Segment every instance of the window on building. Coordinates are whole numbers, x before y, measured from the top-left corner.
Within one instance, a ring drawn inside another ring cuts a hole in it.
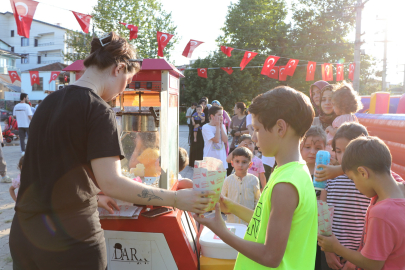
[[[38,47],[38,39],[34,39],[34,47]]]
[[[22,54],[21,63],[22,64],[28,64],[29,62],[29,55],[27,54]]]
[[[41,56],[38,56],[38,59],[37,64],[41,64]]]
[[[11,37],[14,37],[14,30],[11,30]]]
[[[11,47],[11,52],[14,52],[14,47]]]
[[[35,83],[32,87],[32,91],[43,91],[43,77],[39,77],[40,83],[40,85],[36,84]]]
[[[21,40],[21,46],[24,47],[25,46],[29,46],[29,39],[24,37],[22,37]]]

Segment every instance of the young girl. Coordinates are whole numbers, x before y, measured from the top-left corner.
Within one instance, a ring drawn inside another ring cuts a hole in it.
[[[198,130],[201,130],[202,126],[202,122],[205,122],[205,114],[201,111],[203,111],[203,107],[200,105],[199,104],[196,108],[196,112],[193,114],[191,118],[193,126],[194,126],[194,142],[197,142],[197,134]]]
[[[20,186],[20,175],[19,175],[14,179],[12,180],[12,184],[9,189],[10,196],[11,196],[14,201],[16,201],[17,197],[15,190],[19,188]],[[20,171],[21,172],[24,159],[24,157],[23,155],[20,159],[17,167]]]
[[[335,86],[335,90],[332,96],[332,103],[334,112],[337,116],[333,121],[331,126],[327,127],[326,132],[328,137],[328,141],[331,141],[337,130],[343,123],[350,122],[358,122],[358,118],[353,114],[364,107],[361,102],[361,99],[351,86],[346,83],[342,83]]]
[[[318,117],[320,113],[321,94],[322,90],[326,87],[330,87],[330,85],[328,82],[320,80],[311,85],[310,90],[310,96],[311,102],[315,112],[315,116]]]

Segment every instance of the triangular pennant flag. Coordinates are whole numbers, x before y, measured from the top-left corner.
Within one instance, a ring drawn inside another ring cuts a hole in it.
[[[241,70],[243,70],[246,66],[258,53],[247,51],[246,51],[242,60],[240,64]]]
[[[158,56],[162,57],[164,56],[163,51],[164,49],[167,45],[170,40],[174,35],[166,33],[160,32],[158,30],[157,34],[158,50]]]
[[[207,68],[197,68],[198,73],[198,77],[199,76],[203,78],[207,78]]]
[[[221,67],[221,69],[228,73],[230,76],[233,72],[233,71],[232,67]]]
[[[182,54],[184,56],[188,58],[191,58],[193,52],[200,44],[205,43],[200,41],[194,40],[191,39],[186,46]]]
[[[128,29],[130,30],[130,38],[129,40],[135,39],[137,38],[138,30],[138,26],[135,26],[131,24],[120,22],[119,23],[123,25]]]
[[[294,76],[293,75],[298,64],[299,60],[295,59],[290,59],[287,64],[285,70],[285,74],[290,76]]]
[[[349,66],[349,74],[348,78],[353,81],[354,79],[355,63],[351,63]]]
[[[280,66],[279,69],[279,81],[286,81],[287,77],[287,74],[285,72],[286,67],[284,66]]]
[[[269,56],[264,63],[263,66],[261,73],[263,75],[264,75],[268,76],[270,72],[275,65],[277,61],[278,61],[280,57],[274,56]]]
[[[322,63],[322,80],[327,81],[333,81],[333,71],[332,64],[328,63],[324,63],[323,65]]]
[[[231,57],[231,53],[234,48],[229,47],[225,46],[221,46],[221,51],[226,55],[229,57]]]
[[[343,81],[344,79],[344,75],[343,64],[336,64],[336,81]]]
[[[8,71],[11,81],[11,83],[13,83],[17,80],[21,82],[21,80],[17,72],[18,71]]]
[[[53,71],[52,70],[50,79],[49,83],[54,80],[56,80],[61,72],[59,71]]]
[[[316,62],[313,62],[309,61],[307,66],[307,70],[306,81],[313,81],[314,79],[315,72],[316,68]]]
[[[274,66],[270,71],[268,77],[274,79],[279,79],[279,68],[278,66]]]
[[[72,11],[73,14],[76,18],[84,33],[89,33],[89,29],[90,23],[92,16],[87,14],[83,14],[78,12]]]
[[[30,30],[34,14],[35,14],[36,8],[38,4],[38,2],[30,0],[10,0],[15,19],[16,20],[17,30],[18,35],[28,38],[30,37]]]
[[[39,72],[40,71],[29,71],[30,75],[31,82],[31,86],[34,86],[32,85],[36,84],[40,85]]]

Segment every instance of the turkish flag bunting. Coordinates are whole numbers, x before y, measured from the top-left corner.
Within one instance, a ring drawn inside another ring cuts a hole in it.
[[[129,40],[135,39],[137,38],[138,30],[138,26],[135,26],[131,24],[120,22],[119,23],[123,25],[128,29],[130,30],[130,38]]]
[[[83,14],[78,12],[72,11],[72,12],[76,18],[84,33],[89,33],[89,29],[90,23],[92,16],[87,14]]]
[[[343,64],[336,64],[336,81],[343,81],[344,79],[344,75]]]
[[[285,70],[285,74],[290,76],[294,76],[293,75],[298,64],[299,60],[295,59],[290,59],[287,64]]]
[[[16,22],[18,35],[23,36],[27,38],[29,38],[31,25],[36,8],[38,4],[38,2],[30,0],[10,0],[12,8]]]
[[[54,80],[56,80],[61,72],[59,71],[53,71],[52,70],[50,79],[49,83]]]
[[[242,60],[240,64],[241,70],[243,70],[246,66],[258,53],[247,51],[246,51]]]
[[[313,62],[309,61],[307,66],[307,70],[306,81],[313,81],[314,79],[315,72],[316,68],[316,62]]]
[[[270,72],[275,65],[276,63],[280,57],[274,56],[269,56],[264,63],[263,66],[261,73],[263,75],[269,76]]]
[[[287,74],[285,73],[286,67],[284,66],[280,66],[279,69],[279,81],[286,81],[287,77]]]
[[[230,76],[233,72],[233,71],[232,67],[221,67],[221,69],[228,73]]]
[[[349,66],[349,79],[353,81],[354,79],[355,63],[351,63]]]
[[[167,45],[170,40],[174,35],[166,33],[163,33],[158,31],[157,33],[158,51],[158,56],[162,57],[164,56],[163,51],[164,49]]]
[[[207,78],[207,68],[199,68],[197,69],[198,73],[198,77],[199,76],[203,78]]]
[[[32,87],[35,83],[36,84],[40,85],[39,72],[40,71],[29,71],[31,80],[31,85]]]
[[[186,46],[182,54],[184,56],[188,58],[191,58],[193,52],[200,44],[205,43],[200,41],[194,40],[191,39]]]
[[[231,57],[231,53],[234,48],[229,47],[225,46],[221,46],[221,51],[226,55],[229,57]]]
[[[332,64],[328,63],[324,63],[323,65],[322,63],[322,80],[327,81],[333,81],[333,69]]]
[[[21,80],[17,72],[18,71],[8,71],[11,81],[11,83],[13,83],[17,80],[21,82]]]
[[[269,72],[269,73],[268,77],[274,79],[279,79],[279,68],[278,66],[274,66]]]

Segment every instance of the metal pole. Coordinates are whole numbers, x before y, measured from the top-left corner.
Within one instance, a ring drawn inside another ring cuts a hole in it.
[[[354,74],[353,87],[355,91],[359,92],[360,84],[359,80],[360,80],[360,50],[361,44],[362,44],[360,39],[361,37],[361,20],[363,4],[362,5],[362,0],[357,0],[356,9],[356,31],[355,46],[354,57],[355,67]]]
[[[385,35],[384,42],[384,53],[383,66],[382,83],[382,90],[383,92],[386,91],[386,81],[387,63],[387,47],[388,39],[387,41],[388,24],[386,19]]]

